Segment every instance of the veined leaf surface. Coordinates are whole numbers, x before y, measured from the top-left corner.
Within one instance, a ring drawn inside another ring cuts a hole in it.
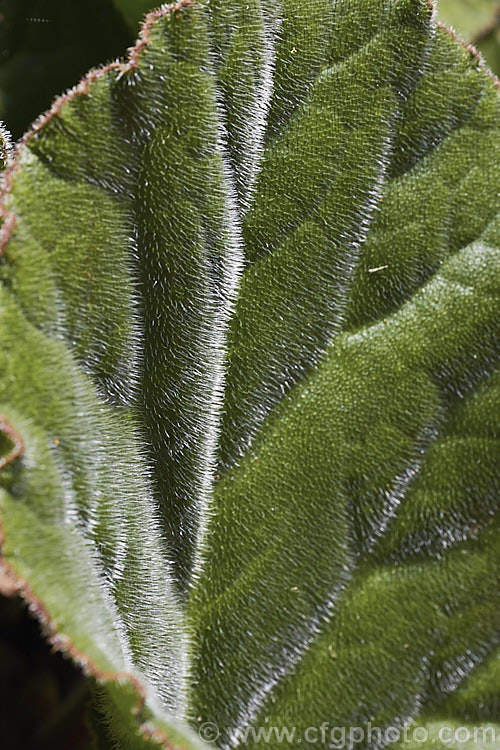
[[[426,0],[279,0],[270,3],[185,0],[150,13],[128,61],[93,71],[27,133],[4,180],[0,307],[1,510],[4,562],[47,626],[52,639],[84,664],[96,683],[94,715],[109,717],[104,743],[201,747],[210,727],[222,747],[260,744],[250,728],[295,727],[295,744],[307,745],[306,730],[325,724],[338,730],[375,724],[383,731],[413,720],[423,725],[470,721],[470,694],[482,696],[474,721],[499,720],[481,669],[498,681],[494,650],[499,646],[498,455],[499,175],[498,87],[478,58],[436,25]],[[133,704],[142,692],[146,703],[133,714]],[[316,746],[332,746],[326,734]]]

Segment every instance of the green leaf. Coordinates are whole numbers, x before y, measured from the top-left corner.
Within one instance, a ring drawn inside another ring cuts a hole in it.
[[[453,750],[496,750],[500,729],[500,725],[491,723],[483,723],[472,725],[461,722],[449,720],[442,720],[430,716],[424,724],[409,727],[405,736],[405,731],[401,732],[403,739],[401,743],[397,742],[394,746],[394,750]],[[393,736],[397,736],[397,732]]]
[[[498,0],[437,0],[437,8],[439,15],[443,22],[454,27],[459,34],[468,41],[472,41],[477,35],[494,22],[500,7]]]
[[[454,28],[461,38],[470,43],[474,44],[484,57],[493,72],[498,76],[500,75],[500,3],[496,0],[437,0],[437,9],[441,20],[446,24]]]
[[[251,748],[263,741],[253,730],[295,728],[291,744],[307,746],[307,728],[388,730],[414,720],[438,735],[440,726],[498,721],[495,656],[499,641],[498,461],[500,382],[498,371],[499,259],[499,98],[495,83],[474,55],[435,23],[427,0],[284,0],[264,5],[256,0],[183,1],[150,13],[128,61],[93,71],[26,135],[3,181],[0,279],[0,449],[3,558],[56,644],[84,664],[92,682],[94,699],[89,715],[99,747],[204,746],[203,741]],[[284,741],[271,731],[266,743],[273,749]],[[317,747],[333,746],[325,733]]]
[[[145,15],[154,8],[154,0],[113,0],[114,4],[121,12],[134,33],[138,30],[139,24],[144,18]]]
[[[0,119],[4,121],[16,139],[20,137],[32,121],[44,110],[48,108],[56,95],[75,84],[91,66],[112,60],[123,53],[124,49],[133,43],[137,30],[135,25],[132,36],[120,14],[114,7],[112,0],[86,0],[82,2],[70,2],[59,0],[0,0]]]
[[[498,77],[500,76],[500,19],[498,25],[489,31],[477,42],[477,46],[480,52],[484,57],[494,74]]]

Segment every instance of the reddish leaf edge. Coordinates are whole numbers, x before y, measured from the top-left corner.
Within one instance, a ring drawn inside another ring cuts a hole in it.
[[[17,216],[5,206],[5,199],[12,190],[14,177],[21,166],[19,157],[21,150],[47,123],[60,114],[64,105],[80,96],[88,95],[91,84],[112,70],[119,70],[121,76],[137,68],[141,53],[149,44],[153,25],[160,19],[181,11],[196,4],[196,0],[178,0],[178,2],[163,5],[147,14],[142,24],[136,44],[128,49],[126,60],[116,60],[89,70],[78,84],[57,97],[49,109],[38,117],[24,135],[15,145],[8,165],[1,178],[0,201],[0,256],[2,255],[17,226]],[[99,669],[92,659],[76,648],[69,637],[61,633],[42,600],[36,595],[28,581],[18,574],[14,565],[3,558],[2,551],[6,541],[0,516],[0,595],[9,597],[18,596],[25,602],[31,615],[40,623],[42,634],[54,652],[59,652],[68,657],[84,674],[100,683],[113,682],[120,684],[130,683],[137,694],[137,703],[131,712],[139,717],[146,705],[145,689],[134,675],[124,672],[109,672]],[[434,25],[448,34],[476,60],[483,73],[489,77],[500,91],[500,79],[492,72],[478,49],[472,44],[465,41],[451,28],[437,20],[437,5],[435,0],[425,0],[433,13]],[[14,443],[12,451],[0,461],[0,469],[23,455],[25,442],[4,417],[0,414],[0,431],[7,435]],[[156,742],[167,750],[187,750],[182,746],[173,744],[164,732],[156,728],[149,721],[138,725],[138,731],[145,739]]]
[[[42,600],[36,595],[28,581],[18,574],[13,564],[4,559],[1,552],[6,540],[4,534],[3,527],[0,518],[0,595],[11,598],[17,596],[26,604],[29,612],[39,623],[42,635],[54,653],[60,652],[66,657],[70,658],[74,665],[80,669],[85,677],[95,679],[102,687],[107,681],[123,685],[127,683],[131,685],[137,694],[137,701],[131,712],[135,717],[140,717],[146,706],[146,694],[141,682],[132,674],[125,672],[112,672],[101,670],[90,657],[75,647],[70,638],[59,631],[56,623],[52,620],[49,612]],[[188,750],[183,746],[172,743],[164,732],[153,725],[153,720],[149,719],[142,723],[138,724],[137,729],[144,739],[153,741],[166,750]]]
[[[487,62],[480,51],[476,47],[473,42],[467,42],[457,33],[455,29],[438,20],[437,0],[426,0],[433,13],[432,19],[436,27],[447,33],[452,39],[466,50],[477,62],[483,73],[487,75],[492,80],[496,87],[500,90],[500,78],[496,76],[490,68]],[[483,34],[489,30],[489,26],[484,32],[479,32],[476,36],[475,41],[480,41]]]
[[[180,0],[176,3],[164,5],[146,15],[136,44],[128,50],[128,55],[125,61],[116,60],[106,65],[91,69],[78,84],[56,98],[50,108],[36,119],[28,131],[15,145],[13,155],[3,175],[0,193],[0,217],[3,221],[0,231],[0,256],[2,255],[17,226],[17,216],[5,206],[5,200],[12,189],[14,177],[21,166],[19,156],[22,148],[50,121],[59,114],[66,103],[80,96],[88,95],[91,84],[112,70],[119,70],[122,75],[137,68],[141,52],[149,45],[152,27],[160,19],[194,5],[194,0]],[[39,622],[43,636],[54,652],[60,652],[71,659],[86,677],[92,678],[102,685],[108,682],[131,685],[137,694],[137,703],[131,712],[139,718],[146,705],[146,694],[141,682],[132,674],[124,672],[110,672],[101,670],[89,656],[77,649],[69,637],[60,632],[43,601],[36,595],[29,582],[18,573],[14,565],[6,560],[2,553],[6,540],[0,517],[0,595],[11,597],[18,596],[26,605],[31,615]],[[0,414],[0,431],[12,440],[14,447],[7,456],[0,460],[0,470],[24,454],[24,440],[4,417]],[[181,745],[173,744],[164,732],[153,725],[152,719],[137,725],[138,732],[147,740],[153,741],[167,750],[187,750]]]
[[[24,442],[21,436],[8,421],[5,416],[0,415],[0,432],[7,436],[13,444],[13,447],[9,453],[0,459],[0,470],[16,459],[20,457],[24,454]]]
[[[107,64],[89,70],[78,84],[57,97],[50,108],[36,119],[26,133],[16,144],[14,148],[14,153],[2,177],[0,195],[0,218],[3,222],[0,231],[0,256],[4,253],[5,249],[17,226],[17,217],[13,212],[9,211],[5,204],[5,200],[12,189],[14,176],[21,166],[19,156],[22,148],[55,117],[59,115],[64,105],[79,96],[88,96],[91,84],[113,70],[119,70],[121,76],[137,68],[142,51],[149,45],[153,26],[159,19],[173,15],[195,4],[195,0],[179,0],[175,3],[165,4],[147,14],[141,27],[138,40],[135,45],[128,49],[127,58],[123,61],[118,59]]]

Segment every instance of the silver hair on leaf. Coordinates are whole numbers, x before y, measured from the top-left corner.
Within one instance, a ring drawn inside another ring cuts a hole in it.
[[[12,139],[10,134],[4,124],[0,120],[0,174],[6,169],[10,159],[12,151]]]

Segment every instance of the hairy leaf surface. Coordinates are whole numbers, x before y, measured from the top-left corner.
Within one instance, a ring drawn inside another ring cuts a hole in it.
[[[294,727],[293,745],[307,746],[306,729],[377,726],[382,733],[412,721],[431,728],[429,748],[444,723],[498,722],[497,683],[500,609],[498,528],[500,379],[498,374],[499,258],[499,104],[497,84],[476,56],[435,23],[433,9],[426,0],[186,1],[150,13],[129,59],[92,72],[27,133],[4,180],[0,304],[0,501],[4,559],[55,640],[82,662],[95,681],[95,701],[90,713],[101,746],[202,745],[216,739],[221,747],[259,745],[254,729]],[[283,742],[273,733],[266,743],[273,749]],[[332,746],[326,733],[315,746]],[[146,702],[132,714],[141,691]]]
[[[133,43],[138,29],[138,24],[130,30],[111,0],[83,0],[71,2],[59,0],[0,0],[0,119],[4,121],[16,139],[20,138],[33,119],[49,106],[56,95],[73,85],[92,66],[107,62],[122,54],[125,48]]]
[[[440,19],[455,30],[466,42],[474,44],[484,57],[493,72],[498,76],[500,72],[500,3],[496,0],[438,0],[437,8]]]

